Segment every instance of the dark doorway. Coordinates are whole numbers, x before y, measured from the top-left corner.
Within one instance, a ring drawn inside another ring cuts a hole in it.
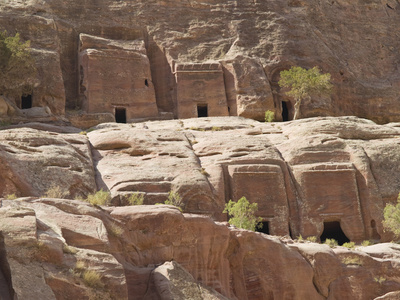
[[[283,101],[282,102],[282,117],[283,121],[289,121],[289,111],[287,106],[287,102]]]
[[[257,232],[261,232],[265,234],[270,234],[269,227],[269,221],[265,221],[261,223],[263,224],[262,228],[257,228],[257,230],[256,228]]]
[[[324,230],[320,238],[322,243],[323,242],[327,239],[335,239],[338,243],[340,245],[350,241],[344,233],[342,229],[341,230],[340,222],[336,221],[334,222],[324,222]]]
[[[197,108],[198,117],[208,117],[208,106],[206,105],[198,105]]]
[[[117,123],[126,123],[126,109],[124,108],[115,108],[115,119]]]
[[[32,108],[32,95],[25,95],[21,97],[21,109],[27,109]]]
[[[148,81],[149,80],[145,79],[145,86],[149,87],[147,86],[149,86]]]

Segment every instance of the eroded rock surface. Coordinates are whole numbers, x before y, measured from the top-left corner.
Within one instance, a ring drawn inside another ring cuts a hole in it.
[[[330,72],[335,89],[331,97],[314,97],[303,102],[302,113],[303,117],[334,115],[355,115],[372,119],[381,123],[399,121],[400,113],[398,106],[400,79],[398,67],[400,5],[397,0],[355,2],[350,0],[328,1],[297,1],[293,0],[255,1],[245,0],[220,3],[214,0],[200,1],[143,1],[83,0],[79,4],[72,0],[33,0],[29,1],[3,1],[0,5],[0,27],[11,32],[19,31],[23,38],[31,40],[40,75],[40,81],[33,94],[33,106],[47,106],[57,115],[64,113],[65,106],[72,109],[83,107],[84,99],[92,90],[100,96],[94,105],[108,110],[102,112],[116,114],[113,108],[126,108],[127,118],[136,117],[135,112],[144,117],[159,117],[163,112],[178,116],[198,116],[198,106],[210,105],[209,116],[236,115],[263,120],[265,110],[274,110],[277,120],[293,117],[293,99],[289,99],[281,93],[278,84],[279,72],[294,65],[305,67],[320,66],[324,72]],[[102,58],[96,57],[91,72],[79,62],[80,35],[91,35],[98,41],[103,38],[109,45],[121,41],[127,44],[143,43],[147,49],[139,60],[115,48],[111,57],[98,44],[91,48],[94,52],[103,52]],[[137,70],[134,84],[126,80],[126,64]],[[104,90],[96,84],[102,75],[103,87],[115,82],[109,89]],[[119,89],[111,100],[106,94]],[[133,100],[126,104],[128,98]]]
[[[229,227],[227,223],[216,223],[207,217],[191,214],[183,214],[173,206],[156,206],[110,207],[104,210],[76,200],[44,199],[21,199],[3,201],[3,206],[0,210],[1,254],[1,267],[8,270],[10,293],[24,299],[186,299],[294,299],[372,299],[393,299],[400,288],[400,250],[397,244],[382,244],[350,250],[340,247],[332,249],[327,246],[313,243],[295,243],[291,240]],[[101,280],[94,285],[82,275],[89,270],[99,275]],[[81,243],[83,234],[97,237],[97,246]],[[85,233],[79,226],[71,228],[68,222],[75,219],[74,224],[79,225],[79,219],[87,220]]]
[[[3,196],[14,194],[17,196],[44,196],[48,190],[59,187],[63,193],[63,197],[69,198],[83,196],[95,190],[94,172],[91,154],[89,144],[87,140],[84,136],[77,134],[60,134],[53,132],[48,132],[25,127],[20,129],[10,129],[0,131],[0,159],[1,163],[0,188],[0,192]]]
[[[226,215],[222,214],[226,201],[238,199],[243,196],[259,205],[258,215],[263,218],[266,232],[278,235],[305,236],[322,236],[326,226],[336,226],[350,240],[360,242],[367,239],[390,241],[394,237],[382,229],[382,213],[385,203],[396,202],[400,180],[400,131],[398,124],[378,125],[370,121],[353,117],[329,118],[315,118],[283,123],[262,123],[248,119],[228,117],[147,122],[134,124],[121,124],[109,123],[100,125],[86,135],[63,133],[54,126],[40,126],[32,124],[35,129],[24,127],[1,130],[0,157],[2,168],[0,191],[3,197],[13,194],[17,196],[44,196],[49,189],[56,187],[66,193],[62,197],[72,198],[83,197],[97,190],[103,189],[111,192],[113,205],[126,205],[128,196],[138,193],[143,195],[145,204],[164,203],[170,191],[176,191],[182,198],[184,211],[212,216],[215,220],[226,221]],[[67,132],[73,132],[73,128],[65,128]]]
[[[107,187],[113,193],[116,204],[128,195],[137,192],[144,194],[146,205],[165,201],[169,190],[177,190],[184,199],[186,212],[210,214],[219,220],[226,220],[221,214],[228,199],[236,200],[243,196],[259,205],[259,214],[268,225],[270,233],[280,235],[321,236],[326,222],[339,222],[344,233],[350,240],[359,241],[367,239],[390,240],[392,236],[383,230],[381,223],[384,204],[396,200],[400,183],[400,129],[393,124],[385,126],[377,125],[371,121],[350,117],[335,118],[315,118],[293,122],[268,124],[240,118],[216,118],[192,119],[124,125],[109,124],[89,133],[88,137],[93,149],[98,187]]]

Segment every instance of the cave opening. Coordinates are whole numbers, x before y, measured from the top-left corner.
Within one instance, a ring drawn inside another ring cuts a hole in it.
[[[149,80],[145,79],[145,86],[148,87],[149,86],[148,81]]]
[[[207,104],[203,105],[197,105],[197,113],[199,118],[202,117],[208,117],[208,108]]]
[[[285,123],[285,121],[289,121],[289,111],[287,106],[287,102],[283,101],[282,102],[282,119]]]
[[[115,108],[115,119],[117,123],[126,123],[126,109],[124,108]]]
[[[324,229],[320,239],[322,243],[327,239],[335,239],[338,243],[340,245],[350,241],[343,231],[340,225],[340,222],[336,221],[332,222],[324,222]]]
[[[257,232],[261,232],[262,233],[270,235],[268,234],[270,234],[269,221],[264,221],[262,222],[261,222],[263,226],[261,227],[263,228],[257,228]]]
[[[21,109],[27,109],[32,108],[32,95],[28,94],[29,95],[25,95],[21,96]]]

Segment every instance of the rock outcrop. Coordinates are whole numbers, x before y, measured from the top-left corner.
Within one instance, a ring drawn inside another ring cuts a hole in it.
[[[0,296],[5,299],[101,299],[289,299],[393,299],[400,288],[400,247],[396,244],[382,244],[350,250],[342,247],[332,249],[327,246],[313,243],[295,243],[291,240],[229,227],[227,223],[216,223],[207,217],[190,214],[183,214],[173,206],[145,206],[96,208],[81,201],[44,198],[23,198],[14,200],[3,200],[3,206],[0,210],[0,275]],[[89,272],[98,276],[96,280],[88,276]]]
[[[384,232],[381,223],[384,204],[397,200],[400,167],[400,132],[396,125],[380,126],[370,121],[354,118],[319,118],[287,123],[265,124],[246,119],[211,118],[161,122],[149,122],[136,125],[105,125],[87,135],[93,148],[98,187],[108,188],[113,194],[116,203],[127,195],[137,192],[146,194],[145,203],[154,204],[166,199],[168,191],[175,190],[185,199],[185,211],[212,215],[219,220],[224,220],[221,213],[227,201],[245,196],[251,201],[259,203],[259,214],[272,234],[299,236],[322,236],[326,223],[339,222],[341,229],[350,240],[359,241],[367,239],[390,240],[391,236]]]
[[[120,118],[124,108],[128,119],[140,117],[155,118],[166,117],[195,117],[206,113],[210,116],[236,115],[263,120],[265,110],[274,110],[277,121],[293,117],[293,101],[282,94],[277,83],[280,71],[295,65],[306,67],[318,66],[332,75],[334,90],[331,97],[313,97],[302,104],[302,115],[306,117],[335,115],[356,115],[383,123],[400,120],[400,112],[398,107],[400,82],[398,64],[400,6],[397,0],[357,2],[348,0],[328,1],[253,1],[245,0],[222,3],[213,0],[201,1],[141,1],[83,0],[79,4],[71,0],[31,0],[22,2],[8,1],[0,2],[0,27],[11,32],[20,32],[23,38],[32,40],[33,51],[39,69],[40,81],[33,94],[33,106],[48,106],[55,115],[64,115],[64,108],[84,108],[86,113],[96,111],[86,106],[85,101],[95,102],[94,106]],[[92,36],[92,47],[86,49],[86,42],[78,37]],[[146,48],[138,51],[125,50],[140,43]],[[88,64],[85,59],[95,59]],[[16,99],[18,105],[22,100]]]
[[[259,205],[258,215],[263,219],[265,232],[278,235],[329,237],[337,239],[342,243],[348,240],[359,242],[369,239],[384,241],[391,241],[393,236],[382,228],[382,212],[385,204],[396,202],[400,184],[400,130],[397,124],[377,125],[371,121],[352,117],[330,118],[316,118],[283,123],[261,123],[248,119],[228,117],[147,122],[129,125],[110,123],[100,125],[86,135],[82,134],[47,132],[36,129],[22,128],[9,129],[1,131],[0,154],[3,169],[0,187],[3,197],[12,194],[19,196],[42,196],[55,187],[66,193],[57,197],[78,198],[100,189],[111,191],[112,205],[126,205],[128,196],[139,193],[144,196],[144,204],[164,203],[170,191],[175,191],[182,197],[184,212],[208,215],[219,221],[226,221],[226,215],[222,213],[226,202],[231,199],[236,200],[243,196]],[[45,126],[41,129],[56,130],[50,126]]]

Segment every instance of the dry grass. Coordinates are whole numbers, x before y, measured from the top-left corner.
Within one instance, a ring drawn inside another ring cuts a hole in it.
[[[130,206],[131,205],[143,205],[144,199],[144,195],[139,193],[133,193],[126,199]]]
[[[123,233],[124,232],[123,228],[122,228],[116,224],[115,223],[111,223],[109,227],[108,226],[108,230],[109,234],[115,237],[120,237]]]
[[[93,270],[85,270],[82,275],[82,278],[85,285],[92,288],[103,288],[104,286],[104,285],[101,280],[102,276],[97,272]]]
[[[341,258],[342,263],[346,265],[349,265],[362,266],[363,262],[362,264],[362,259],[359,257],[345,257]]]
[[[326,244],[332,248],[336,247],[337,245],[338,247],[338,242],[334,239],[326,239],[324,243],[325,244]]]
[[[13,194],[9,194],[5,196],[5,199],[10,200],[14,200],[18,198],[14,192]]]
[[[86,201],[93,205],[108,205],[111,199],[111,195],[110,192],[106,191],[102,191],[104,190],[102,188],[101,190],[96,192],[95,194],[91,194],[87,197]]]
[[[307,241],[315,243],[317,242],[317,237],[315,236],[310,236],[306,238]]]
[[[56,198],[63,199],[67,197],[69,193],[68,191],[64,189],[59,186],[53,184],[46,192],[43,197],[48,198]]]

